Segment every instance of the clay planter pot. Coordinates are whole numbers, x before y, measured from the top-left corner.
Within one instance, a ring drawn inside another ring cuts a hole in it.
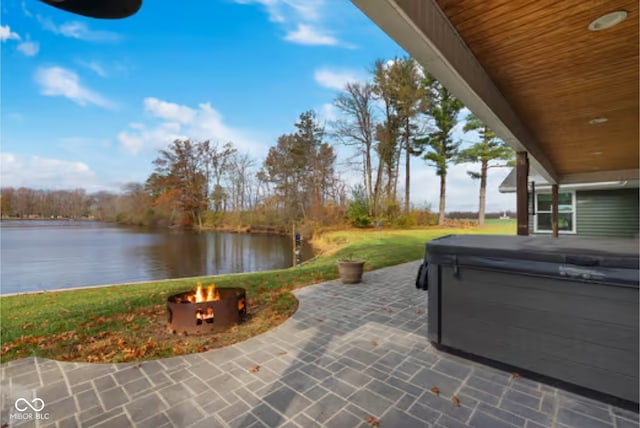
[[[363,269],[365,261],[363,260],[342,260],[338,261],[339,271],[340,278],[343,284],[351,284],[360,283],[362,279]]]

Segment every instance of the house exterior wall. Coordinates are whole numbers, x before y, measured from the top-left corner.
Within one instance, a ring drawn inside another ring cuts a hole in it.
[[[639,233],[639,189],[630,189],[587,191],[576,193],[577,213],[577,234],[583,236],[614,237],[637,237]]]
[[[630,188],[628,189],[604,190],[576,191],[576,231],[575,235],[597,237],[638,237],[640,222],[639,197],[640,193],[638,188]],[[544,233],[535,233],[534,222],[536,217],[530,214],[529,221],[530,235],[544,235]],[[529,212],[534,213],[534,199],[530,193],[529,202]]]

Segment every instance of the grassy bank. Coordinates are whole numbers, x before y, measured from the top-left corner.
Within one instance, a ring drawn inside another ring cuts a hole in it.
[[[248,274],[201,278],[204,286],[214,281],[217,286],[243,287],[247,289],[249,311],[247,321],[229,331],[211,336],[189,336],[174,334],[165,327],[165,314],[166,300],[169,295],[195,288],[195,280],[172,280],[89,289],[0,297],[0,333],[1,345],[0,358],[2,362],[29,356],[36,356],[73,361],[134,361],[197,352],[234,343],[268,330],[286,320],[297,309],[297,301],[290,291],[298,287],[337,278],[336,259],[352,256],[365,259],[367,271],[422,258],[426,241],[444,235],[458,233],[486,233],[515,234],[515,228],[511,224],[486,227],[482,229],[443,229],[439,228],[381,231],[341,231],[328,233],[314,241],[321,253],[316,259],[295,268]]]

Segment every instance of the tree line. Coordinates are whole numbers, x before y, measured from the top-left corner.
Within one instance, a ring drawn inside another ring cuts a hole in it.
[[[437,223],[442,225],[445,218],[446,182],[449,165],[464,162],[479,164],[479,171],[468,171],[471,177],[479,180],[479,223],[484,223],[487,173],[492,168],[509,165],[513,158],[513,151],[477,118],[471,114],[460,118],[464,105],[411,58],[397,58],[392,61],[376,61],[371,71],[369,81],[348,83],[333,101],[340,117],[334,121],[322,122],[313,111],[302,112],[290,133],[280,135],[262,162],[241,151],[231,142],[176,140],[160,151],[153,163],[154,170],[144,183],[128,183],[120,193],[102,192],[87,194],[83,189],[55,191],[1,188],[1,212],[3,217],[25,217],[29,216],[77,218],[90,216],[100,220],[157,226],[216,227],[227,225],[248,225],[259,228],[286,228],[292,222],[315,225],[336,225],[348,220],[357,226],[367,226],[377,221],[409,225],[428,222],[429,216],[416,211],[411,205],[411,158],[418,157],[434,168],[439,180],[440,195]],[[351,146],[356,156],[348,160],[361,175],[361,182],[349,188],[337,172],[335,144]],[[464,146],[454,133],[459,128],[476,138]]]

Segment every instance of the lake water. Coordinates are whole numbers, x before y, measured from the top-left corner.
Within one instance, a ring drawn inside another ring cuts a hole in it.
[[[262,234],[244,234],[166,230],[152,230],[88,221],[12,221],[0,221],[0,293],[2,294],[163,279],[256,271],[289,267],[292,263],[292,246],[291,237]],[[303,244],[301,259],[305,260],[312,256],[310,247]]]

